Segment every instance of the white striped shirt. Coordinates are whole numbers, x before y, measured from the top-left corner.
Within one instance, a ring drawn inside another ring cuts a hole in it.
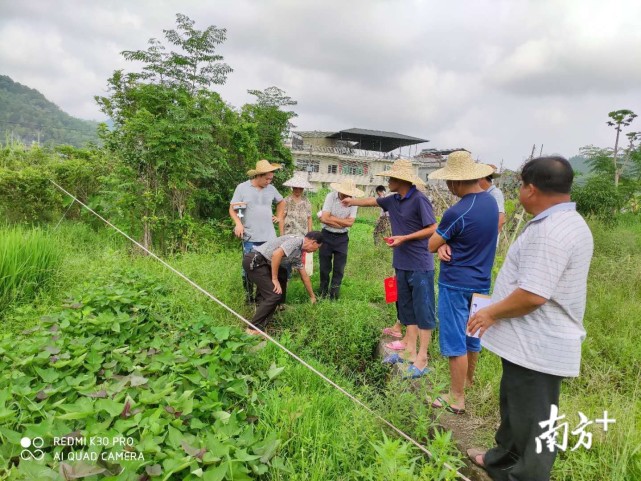
[[[576,212],[574,203],[563,203],[552,207],[541,213],[528,223],[523,232],[511,247],[496,280],[492,301],[497,303],[519,288],[545,298],[547,302],[532,312],[521,317],[500,320],[487,330],[482,339],[482,345],[499,356],[515,364],[541,372],[564,377],[574,377],[579,375],[582,342],[586,334],[583,323],[586,302],[587,278],[593,251],[593,237],[583,218]]]

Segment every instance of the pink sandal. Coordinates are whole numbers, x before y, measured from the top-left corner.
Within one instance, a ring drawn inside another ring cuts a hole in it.
[[[385,344],[385,347],[389,349],[397,351],[401,351],[405,350],[406,347],[404,343],[400,341],[395,341]]]
[[[402,338],[403,334],[396,331],[391,327],[387,327],[382,330],[382,334],[385,335],[396,338]]]

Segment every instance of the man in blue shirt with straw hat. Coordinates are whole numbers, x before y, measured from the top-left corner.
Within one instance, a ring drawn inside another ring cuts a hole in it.
[[[342,202],[346,205],[380,207],[389,213],[392,235],[388,240],[388,245],[393,248],[393,266],[396,271],[398,295],[398,313],[401,323],[407,326],[405,338],[386,344],[387,349],[403,351],[400,355],[395,353],[385,358],[384,363],[395,364],[401,362],[410,362],[405,376],[409,378],[416,378],[429,374],[427,353],[432,331],[435,327],[434,266],[433,256],[427,251],[427,238],[435,232],[436,222],[430,200],[415,187],[425,183],[415,174],[415,170],[410,160],[400,159],[395,161],[391,169],[375,175],[389,177],[389,191],[397,193],[393,196],[359,199],[347,199]],[[416,350],[417,338],[419,342],[419,351]]]
[[[472,296],[476,293],[487,295],[491,286],[491,276],[498,234],[498,207],[493,197],[482,189],[478,181],[492,174],[494,169],[487,164],[475,163],[468,151],[457,151],[449,154],[445,167],[429,174],[429,179],[444,179],[450,192],[461,199],[444,213],[436,232],[429,240],[429,252],[439,252],[440,259],[438,315],[439,319],[439,342],[441,354],[448,357],[451,381],[449,396],[445,394],[433,401],[432,407],[443,408],[454,414],[465,414],[464,387],[472,383],[475,369],[481,347],[480,339],[465,334]]]

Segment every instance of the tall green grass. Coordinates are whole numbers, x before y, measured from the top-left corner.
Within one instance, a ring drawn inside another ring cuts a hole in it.
[[[0,318],[4,313],[7,307],[12,303],[27,302],[33,298],[51,279],[61,261],[61,256],[53,239],[40,229],[31,230],[15,227],[0,229]]]

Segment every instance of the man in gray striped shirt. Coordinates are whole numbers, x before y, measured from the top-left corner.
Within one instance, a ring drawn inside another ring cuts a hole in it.
[[[586,301],[587,277],[593,251],[593,240],[589,228],[570,201],[573,172],[570,163],[562,157],[542,157],[526,162],[521,174],[520,202],[533,218],[510,249],[496,281],[491,305],[475,314],[469,321],[468,332],[475,333],[480,330],[483,346],[501,357],[503,368],[500,390],[500,407],[501,423],[495,438],[497,446],[485,453],[477,450],[467,451],[473,461],[487,470],[494,480],[549,480],[556,454],[555,449],[536,452],[536,440],[545,430],[539,423],[549,420],[552,405],[558,406],[561,381],[563,377],[579,376],[581,345],[586,333],[583,324]]]

